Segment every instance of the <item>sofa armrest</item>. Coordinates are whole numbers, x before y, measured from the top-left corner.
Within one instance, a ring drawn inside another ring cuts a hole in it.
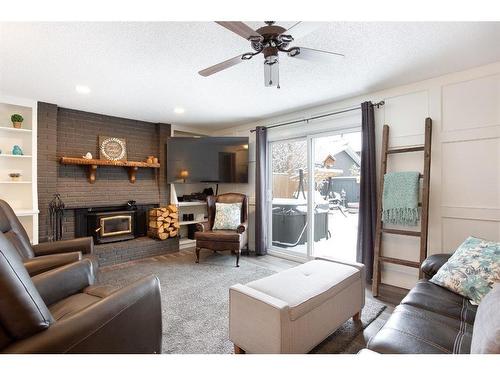
[[[452,254],[435,254],[430,256],[425,259],[421,266],[421,270],[425,278],[428,279],[432,278],[437,272],[448,260]]]
[[[46,305],[49,306],[69,296],[80,292],[87,287],[94,284],[95,278],[92,262],[88,258],[80,261],[34,276],[32,280]]]
[[[93,237],[83,237],[81,238],[77,238],[75,239],[41,243],[37,245],[32,246],[34,252],[36,256],[40,256],[45,255],[79,251],[83,254],[93,254]]]
[[[161,353],[162,329],[160,287],[158,278],[154,276],[149,276],[121,289],[107,297],[75,314],[57,321],[47,329],[29,338],[18,341],[3,350],[7,353],[70,353],[93,354],[108,354]]]
[[[238,229],[236,229],[239,234],[241,234],[247,231],[248,227],[248,222],[244,222],[240,224],[237,228]]]
[[[82,258],[82,254],[79,252],[69,252],[67,253],[55,254],[40,256],[28,259],[23,262],[26,269],[28,273],[32,277],[41,273],[69,264],[80,261]]]
[[[205,232],[210,230],[209,226],[209,222],[208,221],[204,222],[196,223],[196,230],[200,232]]]
[[[289,331],[289,307],[287,303],[281,300],[242,284],[237,284],[230,287],[229,296],[229,337],[232,342],[249,353],[265,353],[270,354],[274,353],[289,352],[281,347],[282,343],[286,344],[290,342]],[[262,335],[261,332],[266,332],[266,335]]]

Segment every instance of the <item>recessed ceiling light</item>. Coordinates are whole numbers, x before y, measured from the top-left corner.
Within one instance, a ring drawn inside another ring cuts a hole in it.
[[[76,85],[75,90],[80,94],[89,94],[91,91],[89,87],[84,85]]]
[[[174,113],[179,114],[183,114],[185,111],[185,109],[181,107],[178,107],[174,108]]]

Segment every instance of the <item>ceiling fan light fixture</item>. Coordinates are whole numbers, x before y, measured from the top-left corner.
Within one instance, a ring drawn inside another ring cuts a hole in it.
[[[279,89],[279,63],[278,56],[271,55],[265,58],[264,67],[264,74],[265,86],[268,87],[277,86]]]

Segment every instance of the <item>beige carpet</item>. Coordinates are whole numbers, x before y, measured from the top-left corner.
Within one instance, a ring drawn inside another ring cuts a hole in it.
[[[217,253],[204,255],[200,264],[194,263],[194,254],[188,250],[177,253],[105,268],[99,272],[98,279],[100,283],[122,286],[132,282],[146,275],[155,274],[160,279],[161,287],[163,322],[163,353],[233,353],[233,345],[228,338],[228,291],[230,286],[239,283],[246,283],[273,274],[272,270],[257,265],[241,257],[239,268],[234,267],[235,258],[228,253]],[[369,298],[362,315],[362,321],[357,323],[350,320],[315,349],[313,353],[332,353],[351,352],[356,349],[350,346],[356,336],[382,312],[385,306]]]

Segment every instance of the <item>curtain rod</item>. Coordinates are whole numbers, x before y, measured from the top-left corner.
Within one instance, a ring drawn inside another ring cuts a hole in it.
[[[310,118],[295,120],[283,123],[276,124],[267,126],[264,126],[264,128],[269,129],[284,126],[290,125],[303,122],[308,122],[312,120],[320,119],[326,117],[353,111],[361,109],[361,105],[356,107],[350,108],[324,114],[310,117]],[[372,104],[373,108],[374,107],[380,108],[379,107],[384,105],[386,101],[382,101],[375,103]],[[253,129],[249,131],[253,133],[257,129]]]

